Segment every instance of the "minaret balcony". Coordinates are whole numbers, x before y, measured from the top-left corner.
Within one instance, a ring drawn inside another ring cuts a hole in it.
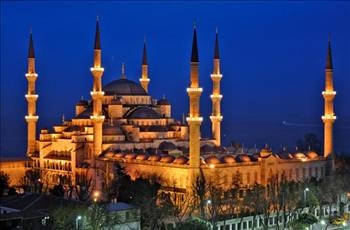
[[[322,94],[325,100],[333,100],[336,94],[336,91],[323,91]]]
[[[189,96],[200,96],[202,94],[203,90],[202,88],[198,87],[189,87],[188,89],[187,87],[187,92]]]
[[[91,91],[90,93],[93,98],[98,98],[103,97],[105,93],[102,91]]]
[[[211,74],[211,78],[213,81],[217,80],[221,80],[222,76],[222,74]]]
[[[34,73],[26,73],[25,75],[28,81],[34,81],[38,78],[38,74]]]
[[[218,115],[220,116],[210,116],[210,120],[213,121],[222,121],[223,117],[224,116]]]
[[[150,82],[150,79],[148,78],[140,78],[140,80],[139,78],[140,82]]]
[[[188,123],[201,123],[203,121],[203,117],[187,117],[186,120]]]
[[[332,114],[333,115],[325,115],[321,117],[324,123],[325,122],[329,121],[333,122],[338,118],[336,116]]]
[[[32,121],[36,122],[39,118],[39,116],[33,115],[27,115],[26,117],[25,115],[25,120],[28,122]]]
[[[91,67],[90,70],[92,72],[104,72],[104,68],[102,67]]]
[[[105,118],[105,116],[101,115],[94,115],[90,116],[90,119],[94,122],[103,122]]]
[[[29,101],[34,101],[35,102],[38,98],[39,96],[36,94],[26,94],[25,97],[29,103]]]
[[[223,96],[224,95],[218,94],[220,95],[210,95],[210,98],[213,99],[220,99],[221,100]]]

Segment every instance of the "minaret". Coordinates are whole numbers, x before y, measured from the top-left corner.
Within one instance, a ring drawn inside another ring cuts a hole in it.
[[[94,63],[92,68],[90,69],[93,77],[93,89],[91,93],[92,98],[93,102],[93,113],[91,117],[94,126],[93,131],[94,135],[93,136],[93,149],[95,156],[99,155],[102,151],[102,126],[105,118],[102,113],[102,99],[104,95],[102,88],[101,78],[103,74],[104,70],[101,65],[101,54],[100,35],[99,22],[97,18],[96,27],[96,31],[94,49]]]
[[[199,63],[197,42],[196,27],[194,25],[194,30],[193,39],[191,60],[190,73],[190,86],[187,91],[189,98],[190,111],[189,112],[189,117],[187,117],[187,121],[189,125],[189,161],[190,167],[195,168],[199,168],[200,164],[200,140],[201,136],[200,131],[200,127],[203,119],[200,115],[200,97],[202,93],[202,89],[199,85]]]
[[[211,75],[212,83],[213,81],[213,91],[211,97],[210,95],[212,102],[212,114],[210,118],[212,125],[212,136],[215,142],[216,147],[221,145],[221,122],[223,117],[221,115],[221,102],[222,96],[220,93],[220,82],[222,78],[222,75],[220,71],[220,61],[219,52],[218,35],[218,31],[216,31],[216,36],[214,54],[213,67],[213,71]]]
[[[140,83],[144,90],[148,93],[148,88],[150,80],[148,77],[148,68],[147,57],[146,44],[146,40],[144,40],[143,54],[142,63],[142,77],[138,80],[140,80]]]
[[[28,83],[28,88],[27,93],[25,97],[27,101],[28,109],[28,113],[25,117],[27,124],[27,155],[30,156],[36,151],[36,124],[39,118],[36,114],[36,102],[38,98],[35,89],[35,83],[39,75],[35,71],[35,59],[34,48],[33,44],[32,33],[30,33],[29,49],[28,54],[28,69],[25,75],[27,79]]]
[[[333,125],[336,119],[336,117],[334,111],[334,100],[336,93],[336,91],[334,91],[333,84],[333,68],[331,52],[331,43],[330,38],[329,36],[328,42],[328,46],[326,63],[325,76],[325,89],[322,93],[325,103],[324,116],[323,114],[322,118],[324,125],[324,157],[328,157],[329,155],[333,153]]]

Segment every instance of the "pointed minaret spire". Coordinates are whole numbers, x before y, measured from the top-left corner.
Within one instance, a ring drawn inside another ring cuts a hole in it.
[[[30,35],[29,46],[28,54],[28,58],[35,58],[34,48],[32,35],[32,31],[30,31]]]
[[[96,22],[96,31],[95,38],[94,49],[97,50],[101,50],[100,37],[100,31],[99,22],[99,18],[97,15]]]
[[[147,55],[146,42],[146,38],[144,38],[143,54],[142,59],[142,69],[141,78],[139,80],[142,87],[146,92],[147,93],[148,93],[148,89],[150,81],[150,79],[148,77],[148,68]]]
[[[218,30],[216,27],[216,33],[215,46],[214,55],[214,59],[220,59],[219,50],[218,35]]]
[[[123,79],[127,78],[125,76],[125,67],[124,63],[122,63],[121,72],[121,78]]]
[[[328,43],[327,56],[326,65],[326,69],[333,69],[332,59],[331,48],[331,35],[329,32]]]
[[[147,57],[146,42],[146,38],[144,38],[144,43],[143,52],[142,65],[147,65]]]
[[[36,151],[36,125],[39,118],[36,113],[36,105],[38,97],[38,94],[36,94],[36,82],[38,75],[35,70],[35,59],[33,42],[32,33],[30,30],[30,35],[28,55],[28,60],[27,58],[28,66],[27,73],[25,74],[28,84],[27,93],[25,97],[27,101],[27,114],[25,117],[27,124],[27,155],[30,156]]]
[[[212,136],[214,143],[217,147],[221,145],[221,123],[223,118],[221,114],[221,101],[222,97],[220,88],[220,82],[222,78],[222,75],[220,69],[219,45],[218,42],[218,30],[216,29],[215,45],[214,52],[213,67],[213,71],[211,75],[211,77],[213,84],[212,93],[210,97],[211,97],[212,103],[212,113],[210,117],[210,118],[212,125]]]
[[[334,123],[336,119],[334,108],[334,100],[336,95],[336,91],[334,90],[333,81],[333,66],[331,52],[331,45],[330,36],[329,34],[328,43],[327,56],[326,60],[325,79],[325,88],[322,94],[324,98],[324,114],[322,118],[324,125],[324,157],[332,156],[333,152],[333,129]],[[333,161],[330,166],[333,167]]]
[[[196,22],[194,22],[194,31],[193,38],[192,47],[191,62],[199,62],[198,48],[197,43],[197,39],[196,26]]]

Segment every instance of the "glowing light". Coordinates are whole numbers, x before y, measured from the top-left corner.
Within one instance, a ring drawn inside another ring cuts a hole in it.
[[[93,91],[89,93],[91,94],[91,96],[97,95],[95,96],[104,96],[105,93],[102,91]]]
[[[201,117],[188,117],[187,116],[186,121],[190,122],[191,121],[197,121],[202,122],[203,120],[203,118]]]
[[[306,162],[308,160],[306,158],[302,158],[301,161]]]
[[[215,168],[215,165],[214,164],[210,164],[209,166],[211,169]]]
[[[337,117],[334,115],[324,115],[323,117],[322,115],[322,120],[336,120]]]
[[[219,116],[221,115],[217,116],[210,116],[210,119],[213,120],[222,120],[223,118],[223,116]]]
[[[24,119],[29,120],[38,120],[39,118],[39,116],[28,115],[24,117],[26,118]]]
[[[24,75],[27,77],[38,77],[38,74],[34,73],[28,73]]]
[[[322,225],[326,225],[326,224],[325,220],[321,220],[320,223]]]
[[[209,205],[213,202],[211,200],[207,200],[207,204]]]
[[[147,78],[140,78],[139,80],[141,81],[148,82],[151,80]]]
[[[306,189],[305,187],[305,191],[307,191],[307,192],[311,190],[307,187]]]
[[[336,91],[324,91],[323,90],[322,95],[336,95]]]
[[[220,98],[220,99],[224,96],[222,95],[210,95],[211,98]]]
[[[98,71],[103,72],[104,70],[104,68],[100,67],[91,67],[90,70],[91,72],[96,71]]]
[[[189,87],[188,89],[187,87],[187,92],[201,92],[204,90],[202,88],[198,87],[199,88],[195,87]]]
[[[98,121],[103,121],[105,118],[105,116],[101,115],[94,115],[90,116],[90,119]]]
[[[211,78],[222,78],[222,74],[211,74]]]
[[[81,220],[82,217],[79,215],[79,217],[78,215],[76,219],[78,220]]]
[[[94,197],[99,197],[99,195],[100,195],[98,191],[95,191],[94,193]]]
[[[26,93],[25,98],[37,98],[40,97],[36,94],[27,94]]]

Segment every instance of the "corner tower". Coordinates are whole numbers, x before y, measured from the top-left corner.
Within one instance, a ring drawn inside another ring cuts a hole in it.
[[[94,155],[99,155],[102,151],[102,126],[105,118],[102,113],[102,99],[104,95],[102,88],[101,78],[104,72],[104,68],[102,68],[101,61],[101,53],[100,34],[99,21],[97,17],[96,25],[96,29],[94,49],[94,58],[93,67],[90,68],[93,78],[93,89],[91,92],[93,103],[93,112],[91,118],[93,125],[93,150]]]
[[[202,93],[202,89],[199,85],[199,63],[197,41],[196,26],[194,26],[194,30],[193,39],[191,59],[190,72],[190,87],[187,88],[187,92],[189,97],[189,107],[190,105],[189,117],[187,117],[187,121],[189,125],[189,161],[190,167],[195,168],[199,168],[200,164],[200,140],[201,136],[200,131],[200,127],[203,119],[200,115],[200,97]]]
[[[331,156],[329,155],[333,153],[333,125],[336,119],[336,117],[334,111],[334,100],[336,93],[336,91],[334,91],[333,82],[333,68],[331,50],[331,44],[330,37],[329,35],[328,44],[327,57],[326,61],[325,78],[325,89],[322,93],[324,99],[325,105],[324,110],[324,114],[322,118],[324,125],[324,157],[326,157]]]
[[[38,75],[35,70],[35,58],[33,42],[32,33],[30,33],[30,37],[28,55],[28,69],[25,75],[28,82],[28,88],[27,93],[25,97],[27,101],[28,109],[28,113],[25,117],[27,124],[27,155],[30,156],[36,151],[36,124],[39,118],[36,114],[36,102],[38,98],[35,88],[35,83],[38,77]]]
[[[216,147],[221,145],[221,122],[223,117],[221,115],[221,102],[222,96],[220,90],[220,82],[222,78],[222,75],[220,69],[220,60],[219,51],[218,36],[218,32],[216,29],[215,50],[214,48],[213,70],[211,77],[213,84],[213,90],[211,96],[210,95],[212,102],[212,114],[210,118],[212,125],[212,136],[215,142]]]
[[[150,79],[148,77],[148,66],[147,59],[146,42],[146,38],[144,41],[143,53],[142,64],[142,75],[140,79],[140,83],[144,90],[148,93],[148,88],[150,81]]]

